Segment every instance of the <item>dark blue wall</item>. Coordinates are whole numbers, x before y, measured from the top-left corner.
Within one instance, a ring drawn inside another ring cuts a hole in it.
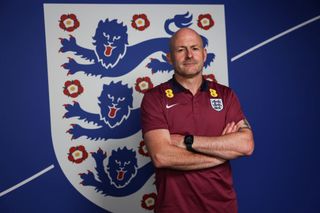
[[[242,1],[231,0],[225,1],[194,1],[178,0],[174,3],[221,3],[225,5],[230,86],[236,91],[242,103],[245,112],[254,130],[256,147],[253,156],[233,161],[234,178],[239,200],[240,213],[301,212],[320,212],[318,203],[320,186],[319,158],[318,154],[320,149],[319,130],[320,67],[320,19],[286,35],[234,61],[230,59],[256,45],[290,28],[320,15],[320,0],[275,1],[256,1],[252,0]],[[0,2],[0,36],[1,40],[0,63],[1,67],[0,94],[1,101],[0,122],[0,193],[53,164],[53,169],[31,182],[15,190],[0,197],[0,212],[104,212],[101,208],[94,205],[74,189],[62,172],[54,154],[51,138],[44,24],[43,3],[93,3],[92,1],[45,1],[37,0],[29,1],[18,0]],[[172,1],[115,1],[113,3],[172,3]],[[112,3],[112,1],[95,1],[94,3]]]

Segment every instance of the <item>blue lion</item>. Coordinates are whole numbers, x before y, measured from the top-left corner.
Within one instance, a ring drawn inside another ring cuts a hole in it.
[[[151,62],[147,64],[147,68],[151,69],[152,73],[168,71],[169,72],[173,70],[173,68],[166,59],[166,55],[169,51],[169,37],[157,38],[152,39],[133,45],[129,46],[127,28],[123,23],[118,23],[117,20],[112,20],[106,19],[105,21],[101,20],[99,21],[93,40],[94,50],[89,49],[79,46],[76,42],[76,38],[71,35],[69,39],[61,38],[62,47],[60,48],[60,52],[72,52],[89,62],[85,64],[80,64],[70,57],[68,62],[62,65],[64,69],[68,70],[68,74],[73,74],[82,71],[87,75],[91,75],[103,77],[118,77],[128,73],[135,69],[146,57],[158,51],[162,52],[162,61],[158,59],[151,59]],[[168,19],[165,21],[164,28],[169,35],[173,35],[175,33],[169,29],[173,23],[178,28],[189,27],[192,23],[192,16],[188,13],[180,15],[175,15],[173,19]],[[214,59],[215,55],[212,53],[208,53],[206,62],[204,64],[206,68]],[[202,37],[204,46],[208,46],[208,40],[204,37]]]
[[[125,146],[123,149],[112,150],[111,156],[109,158],[108,164],[105,168],[104,163],[103,163],[107,156],[100,148],[97,152],[92,153],[92,157],[93,157],[96,163],[96,169],[98,180],[96,178],[94,174],[90,170],[86,173],[79,174],[82,180],[81,184],[85,186],[93,186],[97,192],[100,192],[106,196],[120,197],[129,195],[139,190],[152,175],[154,172],[154,168],[151,161],[149,162],[141,168],[138,168],[136,154],[136,152],[132,150],[128,150]]]
[[[141,129],[140,120],[140,108],[132,109],[133,98],[132,96],[133,90],[120,82],[116,83],[112,82],[108,85],[104,85],[101,93],[98,99],[100,110],[99,114],[90,113],[81,108],[80,104],[74,101],[73,105],[69,104],[63,105],[67,111],[64,115],[64,118],[78,117],[78,120],[82,120],[85,122],[92,123],[98,128],[84,128],[77,124],[72,124],[72,128],[66,131],[72,135],[72,139],[75,139],[84,136],[92,140],[104,139],[105,140],[112,138],[114,139],[127,137],[137,132]]]

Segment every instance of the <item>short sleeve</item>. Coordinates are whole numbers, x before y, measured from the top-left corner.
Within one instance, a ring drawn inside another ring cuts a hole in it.
[[[168,124],[167,120],[165,116],[162,100],[160,93],[158,90],[151,90],[144,95],[141,105],[141,115],[142,133],[144,134],[149,131],[151,130],[158,129],[168,129]]]
[[[233,121],[237,123],[238,122],[241,120],[245,119],[245,116],[243,112],[238,98],[234,92],[230,89],[229,94],[228,92],[226,111],[226,123],[229,123]]]

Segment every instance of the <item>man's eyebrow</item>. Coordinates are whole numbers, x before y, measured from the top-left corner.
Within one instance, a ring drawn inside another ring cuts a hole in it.
[[[182,45],[178,46],[175,47],[175,49],[183,48],[192,47],[190,48],[197,47],[201,47],[201,45],[199,44],[194,44],[190,46],[189,46]]]

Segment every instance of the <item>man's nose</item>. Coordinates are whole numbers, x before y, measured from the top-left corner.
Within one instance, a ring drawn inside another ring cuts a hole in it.
[[[193,56],[192,50],[188,49],[187,52],[187,58],[192,58]]]

